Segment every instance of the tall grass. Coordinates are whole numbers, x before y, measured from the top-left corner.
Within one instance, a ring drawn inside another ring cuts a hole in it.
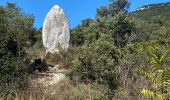
[[[0,96],[0,100],[95,100],[93,99],[100,100],[107,100],[105,99],[104,98],[104,94],[101,92],[105,90],[103,89],[102,91],[96,88],[94,88],[94,86],[90,84],[83,84],[75,85],[71,80],[67,79],[64,80],[60,82],[56,85],[51,86],[42,88],[43,87],[31,88],[26,89],[28,90],[16,91],[7,95],[2,95]],[[104,99],[99,99],[102,98]]]

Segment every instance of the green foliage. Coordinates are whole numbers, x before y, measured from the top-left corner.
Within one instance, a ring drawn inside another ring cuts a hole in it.
[[[18,42],[19,45],[26,45],[27,47],[33,45],[35,41],[34,35],[35,31],[32,27],[33,27],[34,19],[35,18],[31,15],[29,15],[22,13],[20,8],[15,5],[17,4],[13,3],[7,3],[7,6],[5,6],[6,17],[6,21],[8,28],[7,33],[8,31],[8,33],[14,40]]]
[[[147,89],[142,89],[142,93],[147,96],[153,98],[151,99],[158,98],[162,98],[159,100],[163,100],[163,97],[167,99],[167,95],[170,91],[168,87],[170,86],[170,63],[168,61],[169,47],[167,49],[166,45],[163,46],[158,44],[152,43],[152,46],[151,43],[146,43],[148,44],[143,44],[139,45],[139,49],[142,55],[144,53],[146,56],[150,64],[147,69],[143,69],[139,68],[136,70],[139,74],[143,75],[152,83],[154,87],[154,91]]]
[[[108,88],[108,92],[107,96],[111,99],[113,96],[114,92],[118,85],[116,77],[117,77],[116,68],[116,67],[119,63],[119,48],[123,48],[128,42],[128,40],[135,28],[135,26],[133,20],[127,14],[126,9],[128,5],[128,1],[124,0],[123,1],[119,0],[117,1],[111,1],[110,5],[108,6],[100,7],[102,8],[97,9],[97,18],[93,20],[89,19],[83,20],[81,25],[80,25],[71,31],[71,41],[72,45],[76,48],[76,54],[74,58],[72,74],[73,78],[75,78],[82,82],[96,82],[105,86]]]
[[[23,14],[20,9],[21,8],[16,7],[16,5],[12,3],[7,3],[7,6],[4,7],[0,7],[0,32],[0,65],[1,63],[0,70],[0,77],[1,75],[0,82],[0,94],[3,93],[8,93],[15,90],[20,88],[26,82],[26,78],[28,69],[28,63],[27,61],[29,57],[27,55],[25,51],[26,46],[27,48],[27,43],[31,35],[29,33],[33,32],[32,31],[33,19],[31,16]]]
[[[127,9],[129,8],[130,4],[128,1],[129,0],[110,0],[110,4],[107,6],[103,6],[97,9],[97,17],[111,17],[116,15],[120,12],[128,13],[127,12],[129,11]]]
[[[163,98],[163,99],[168,100],[169,100],[169,93],[170,89],[168,88],[169,86],[169,78],[170,80],[169,73],[170,73],[169,68],[169,39],[170,39],[169,34],[170,32],[168,28],[169,26],[166,22],[165,20],[160,21],[153,23],[146,23],[149,21],[144,21],[137,19],[135,19],[135,31],[133,31],[131,36],[130,37],[126,46],[122,48],[122,57],[119,69],[120,83],[121,84],[123,84],[127,91],[128,95],[134,97],[132,98],[138,97],[136,98],[147,99],[144,97],[141,98],[139,93],[137,92],[141,89],[140,93],[145,94],[143,95],[147,97],[155,100]],[[138,72],[138,75],[135,73]]]
[[[34,44],[33,42],[34,45],[33,46],[37,48],[43,48],[42,37],[42,28],[38,28],[40,29],[35,29],[35,34],[34,32],[32,40],[34,40]]]
[[[75,46],[80,46],[84,44],[85,43],[87,30],[89,29],[89,25],[94,21],[91,19],[87,19],[82,21],[82,25],[77,26],[75,29],[71,30],[71,40],[70,40],[72,45]]]
[[[115,46],[118,46],[116,47],[121,48],[125,46],[128,41],[128,39],[131,34],[134,30],[135,29],[134,26],[133,20],[130,19],[125,13],[121,12],[119,12],[116,16],[107,20],[106,21],[106,26],[105,26],[108,33],[111,34],[112,37],[114,41]]]
[[[168,2],[166,3],[154,4],[143,6],[142,7],[148,8],[144,10],[141,10],[130,13],[131,16],[136,18],[139,19],[145,20],[147,23],[151,23],[151,22],[159,24],[162,24],[162,21],[166,21],[164,22],[169,23],[170,21],[170,16],[169,18],[170,14],[169,9],[170,9],[170,5],[169,5],[170,3]]]
[[[84,79],[88,78],[86,79],[92,79],[90,80],[96,79],[96,78],[101,76],[100,74],[100,76],[96,74],[96,75],[94,74],[95,72],[91,73],[90,70],[93,71],[93,69],[99,70],[100,71],[98,72],[103,72],[101,71],[100,70],[104,69],[102,70],[106,69],[101,67],[108,67],[106,68],[114,67],[115,63],[116,63],[114,57],[115,52],[114,47],[109,43],[111,42],[107,41],[108,37],[107,38],[103,36],[102,39],[100,39],[91,44],[86,44],[79,48],[77,56],[79,57],[75,57],[78,59],[75,59],[74,63],[78,65],[75,65],[75,68],[78,68],[77,71],[80,70],[79,72],[86,74],[87,73],[87,75],[83,75],[82,78]],[[84,72],[82,70],[86,71],[85,70],[85,69],[89,69],[89,72]],[[103,66],[106,64],[108,66]],[[95,68],[95,67],[99,67],[100,68]],[[94,62],[92,61],[93,59],[94,61]],[[97,72],[99,71],[96,71],[96,73]],[[89,73],[89,78],[88,76]],[[108,61],[107,59],[108,57]],[[110,57],[110,61],[109,59]],[[98,79],[100,79],[99,77]],[[93,75],[90,75],[91,74]]]
[[[81,26],[79,26],[71,31],[71,41],[73,46],[80,46],[84,44],[86,41],[91,42],[99,38],[100,36],[99,37],[100,32],[107,34],[113,38],[113,42],[116,47],[121,48],[125,46],[128,41],[128,39],[131,34],[134,30],[135,28],[134,21],[130,18],[123,12],[119,12],[116,16],[108,18],[106,17],[101,17],[97,18],[94,20],[90,20],[88,19],[83,22]]]
[[[92,43],[87,43],[85,44],[81,47],[79,47],[76,57],[75,56],[73,67],[74,65],[73,72],[72,71],[74,77],[75,75],[80,81],[89,82],[97,82],[98,84],[102,84],[108,86],[109,91],[110,89],[109,95],[111,93],[113,96],[113,90],[116,89],[117,86],[116,73],[115,67],[118,63],[118,57],[117,59],[118,52],[112,43],[112,39],[107,35],[103,34],[101,34],[101,38],[100,38]]]
[[[141,93],[148,97],[149,98],[151,98],[153,100],[158,99],[159,100],[163,100],[163,97],[159,94],[153,92],[149,90],[143,89],[142,89]]]
[[[157,99],[162,99],[170,100],[170,55],[170,47],[169,12],[169,3],[155,5],[143,6],[149,9],[136,11],[128,14],[129,0],[110,0],[110,4],[97,9],[97,17],[94,19],[88,19],[81,21],[83,22],[71,31],[71,43],[74,48],[74,52],[66,52],[62,50],[59,50],[60,54],[50,55],[47,54],[47,62],[51,61],[52,65],[56,62],[65,68],[71,68],[67,66],[73,65],[71,76],[79,82],[85,83],[89,85],[97,84],[98,86],[92,86],[93,90],[94,88],[98,89],[93,98],[96,100],[102,100],[113,99],[114,96],[120,96],[117,98],[124,99],[130,98],[136,100],[140,99],[139,91],[145,96],[154,100]],[[0,77],[0,93],[5,92],[10,92],[21,87],[27,78],[28,71],[32,72],[36,70],[42,71],[46,71],[48,66],[45,62],[38,58],[28,67],[27,59],[31,58],[26,54],[38,48],[37,52],[41,53],[39,57],[43,55],[39,48],[43,48],[41,36],[41,28],[37,30],[33,28],[34,16],[22,13],[21,9],[12,3],[7,3],[6,7],[0,7]],[[98,93],[100,86],[105,91]],[[116,93],[115,89],[119,89],[122,88]],[[84,88],[90,93],[90,89]],[[73,60],[73,54],[75,55]]]

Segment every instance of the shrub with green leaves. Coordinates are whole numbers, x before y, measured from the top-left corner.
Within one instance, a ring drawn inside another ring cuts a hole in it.
[[[31,26],[32,20],[28,18],[28,16],[22,13],[19,8],[15,6],[15,4],[8,3],[6,7],[0,7],[0,94],[3,93],[8,93],[15,90],[20,88],[25,82],[28,69],[28,65],[27,61],[28,57],[25,51],[27,43],[28,38],[29,38],[28,34],[31,30]],[[12,24],[10,24],[11,22],[16,22],[15,26],[14,23]]]
[[[77,54],[75,58],[74,63],[73,75],[78,77],[81,81],[90,82],[98,82],[99,84],[103,84],[108,85],[111,90],[115,89],[117,85],[116,82],[116,74],[115,67],[118,63],[117,53],[118,55],[118,53],[112,42],[112,38],[107,35],[103,34],[101,34],[101,38],[100,38],[92,43],[87,43],[83,45],[83,46],[79,48]]]
[[[153,85],[151,89],[147,88],[148,89],[144,88],[142,89],[141,93],[150,98],[154,100],[154,99],[158,98],[160,100],[164,100],[166,97],[166,100],[169,100],[169,96],[170,90],[169,85],[170,87],[170,71],[169,54],[169,47],[168,47],[165,45],[161,45],[157,43],[153,42],[149,43],[144,43],[139,45],[139,49],[141,54],[145,56],[149,62],[149,66],[147,66],[147,69],[142,68],[138,68],[135,70],[139,73],[138,74],[145,76],[149,82]]]

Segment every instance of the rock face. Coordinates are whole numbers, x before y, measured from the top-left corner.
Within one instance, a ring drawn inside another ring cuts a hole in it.
[[[57,5],[55,5],[48,13],[44,21],[43,28],[42,32],[43,44],[46,49],[46,53],[48,52],[52,53],[59,52],[60,49],[67,51],[67,50],[69,46],[70,32],[69,28],[69,24],[63,10]]]

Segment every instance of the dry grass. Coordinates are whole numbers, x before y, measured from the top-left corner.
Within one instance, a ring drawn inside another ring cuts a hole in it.
[[[28,90],[24,91],[17,92],[6,96],[2,96],[1,95],[0,100],[92,100],[98,96],[101,95],[103,95],[101,91],[94,89],[92,85],[79,84],[78,86],[74,86],[74,84],[69,79],[65,79],[56,85],[45,88],[29,88]]]
[[[45,58],[45,49],[44,48],[38,49],[34,47],[33,48],[29,48],[27,51],[29,57],[31,57],[31,59],[35,59],[40,58],[42,59]]]
[[[45,50],[46,49],[42,48],[37,49],[36,47],[31,47],[33,48],[29,48],[27,51],[29,58],[30,56],[32,60],[35,59],[45,59],[45,62],[50,65],[58,65],[62,68],[66,68],[66,69],[70,68],[70,67],[72,64],[73,59],[74,57],[73,58],[74,52],[75,50],[71,47],[66,51],[60,48],[59,47],[59,52],[57,53],[52,53],[54,54],[48,53],[46,54]]]
[[[7,95],[0,95],[0,100],[93,100],[96,98],[104,97],[107,90],[103,87],[101,86],[97,86],[97,84],[81,84],[75,85],[75,83],[68,79],[64,79],[55,85],[46,87],[42,87],[41,85],[38,87],[28,87],[27,89],[13,92]],[[45,56],[45,50],[42,49],[30,48],[28,51],[29,56],[33,59],[41,58],[45,58],[46,62],[47,63],[53,65],[58,65],[63,68],[65,69],[69,69],[72,64],[74,51],[73,49],[70,49],[66,52],[60,52],[56,54],[50,54]],[[99,99],[102,100],[104,99]],[[96,100],[98,100],[97,98]]]
[[[60,50],[59,53],[56,53],[52,54],[48,53],[45,58],[46,62],[51,65],[58,65],[62,68],[68,69],[68,67],[69,69],[72,64],[73,58],[74,51],[73,53],[74,50],[72,48],[68,48],[70,49],[66,52],[64,50]]]

